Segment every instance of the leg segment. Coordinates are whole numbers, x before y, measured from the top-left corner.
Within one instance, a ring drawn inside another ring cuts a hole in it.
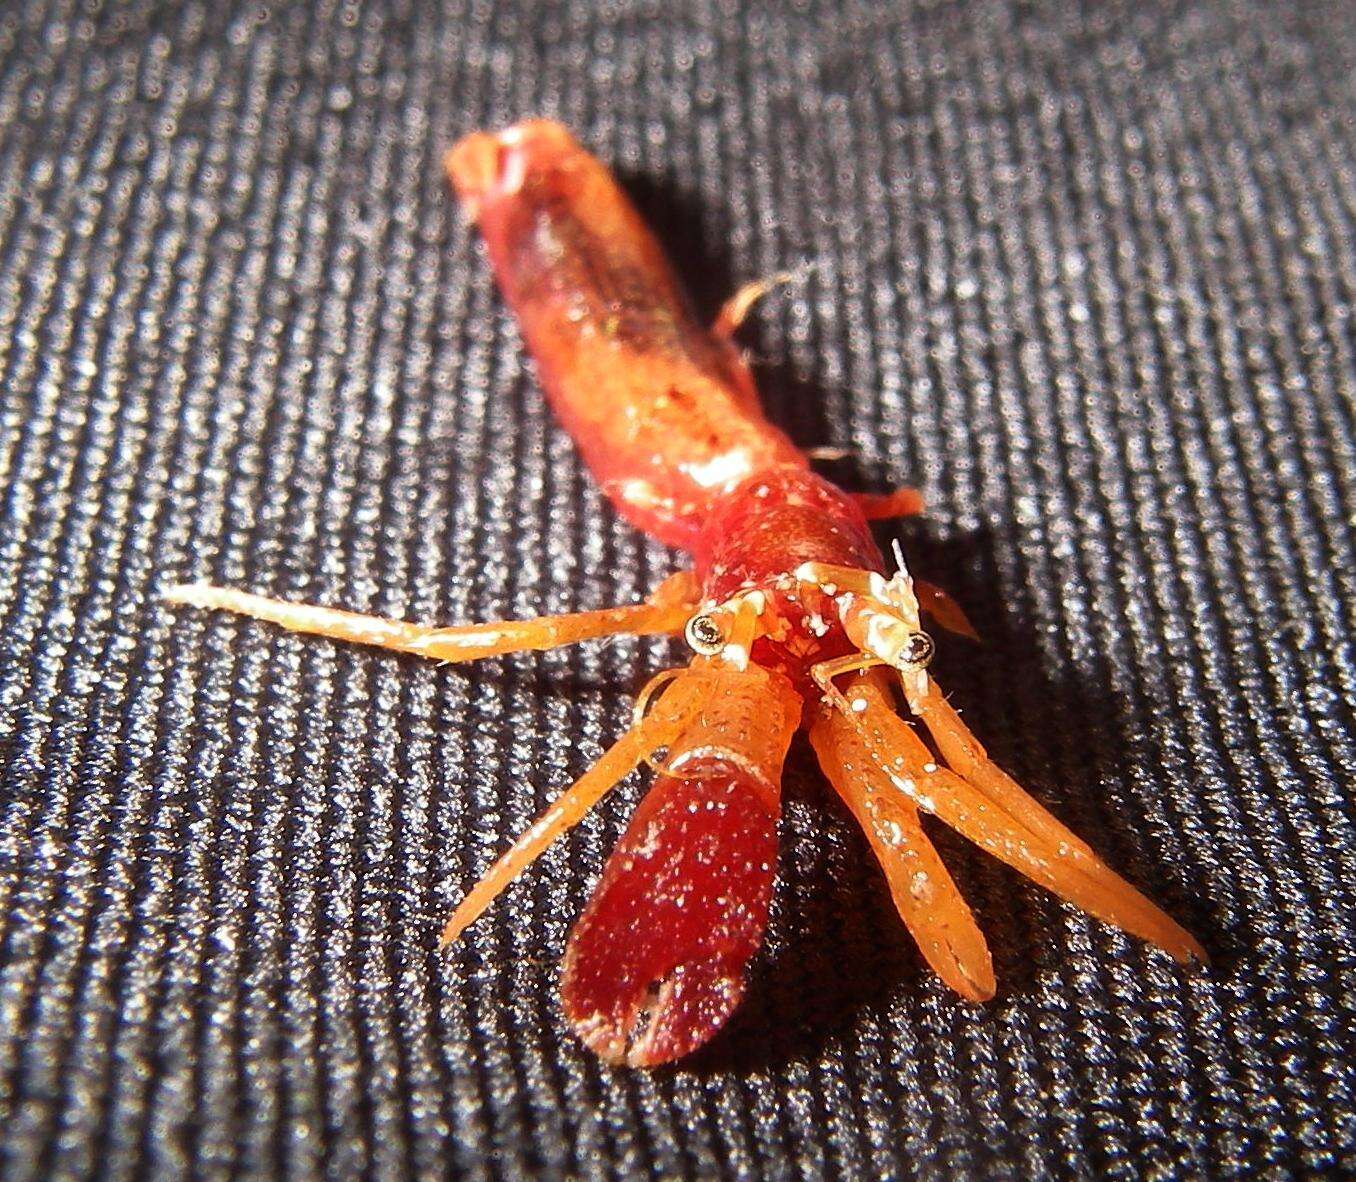
[[[885,664],[876,658],[859,654],[833,659],[812,667],[810,671],[812,677],[823,693],[826,704],[835,708],[848,718],[859,711],[857,701],[870,701],[856,696],[850,701],[835,684],[835,678],[849,672],[862,672]]]
[[[899,792],[882,792],[867,769],[870,760],[856,731],[839,710],[819,709],[810,728],[810,739],[826,777],[851,810],[863,830],[885,874],[895,905],[930,966],[951,988],[972,1001],[989,1000],[996,990],[990,953],[972,913],[921,826],[916,807]],[[876,670],[859,683],[871,685],[874,697],[884,698],[883,675]]]
[[[936,683],[929,680],[926,694],[911,705],[934,739],[943,757],[952,768],[1016,821],[1046,841],[1067,843],[1070,857],[1100,865],[1100,861],[1089,847],[1069,831],[1051,814],[987,757],[987,752],[945,698]]]
[[[741,286],[722,306],[712,326],[712,335],[729,340],[741,325],[756,302],[778,286],[796,279],[797,271],[783,271],[761,280],[752,281]]]
[[[922,495],[918,490],[908,487],[901,487],[885,494],[858,493],[850,494],[868,521],[884,520],[916,515],[922,513],[925,507]]]
[[[865,758],[865,771],[879,791],[900,793],[1024,875],[1098,918],[1159,946],[1180,962],[1207,959],[1201,946],[1167,915],[1097,858],[1090,849],[984,757],[982,748],[949,708],[939,707],[940,694],[931,683],[921,702],[939,722],[938,742],[948,760],[955,759],[956,771],[941,767],[911,726],[898,717],[873,678],[862,678],[850,690],[852,702],[844,716],[856,734]],[[979,783],[963,778],[974,773]]]
[[[305,604],[298,604],[229,589],[202,585],[172,587],[164,596],[169,602],[233,612],[280,625],[286,629],[413,654],[446,662],[464,662],[518,651],[541,650],[585,640],[623,634],[681,633],[694,608],[697,592],[690,572],[683,572],[663,582],[648,602],[629,606],[517,621],[501,621],[449,627],[434,627]]]
[[[659,698],[653,709],[630,729],[579,780],[566,790],[492,866],[460,903],[443,931],[441,943],[444,947],[455,940],[525,868],[557,838],[574,826],[596,802],[654,751],[675,741],[699,710],[712,679],[698,672],[677,677]]]

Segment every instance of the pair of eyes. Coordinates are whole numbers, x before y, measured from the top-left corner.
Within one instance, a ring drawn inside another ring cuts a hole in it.
[[[727,638],[724,630],[718,620],[708,613],[701,613],[689,619],[685,631],[685,638],[690,647],[701,656],[716,656],[723,648]],[[900,647],[897,660],[900,664],[923,669],[930,663],[935,652],[935,643],[930,635],[921,631],[912,631]]]

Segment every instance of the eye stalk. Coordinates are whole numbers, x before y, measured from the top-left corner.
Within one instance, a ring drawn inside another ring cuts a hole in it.
[[[690,618],[685,629],[685,638],[690,647],[699,654],[705,656],[715,656],[724,648],[727,638],[724,630],[714,617],[707,613],[701,613]]]

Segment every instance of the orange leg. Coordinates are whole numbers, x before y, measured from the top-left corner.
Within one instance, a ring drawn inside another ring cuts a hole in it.
[[[820,709],[810,727],[810,739],[825,775],[855,816],[885,874],[895,906],[931,967],[953,990],[973,1001],[989,1000],[997,990],[988,947],[970,909],[921,826],[916,807],[900,793],[881,790],[876,778],[865,771],[871,761],[857,732],[840,710]],[[881,671],[872,671],[859,684],[870,682],[881,696]]]
[[[843,446],[833,445],[818,445],[805,448],[804,453],[807,458],[813,461],[830,462],[835,462],[847,459],[853,454],[851,449]]]
[[[633,725],[580,779],[564,792],[495,863],[458,905],[442,933],[441,946],[446,947],[483,913],[493,900],[556,839],[568,831],[613,787],[657,749],[672,744],[698,713],[713,678],[686,672],[675,678],[649,713]]]
[[[749,282],[741,286],[721,307],[711,329],[712,335],[729,340],[741,325],[754,305],[776,287],[790,282],[797,278],[799,271],[783,271],[764,279]]]
[[[922,513],[925,507],[922,495],[919,491],[910,487],[901,487],[885,494],[857,493],[850,494],[868,521],[884,520],[916,515]]]
[[[681,572],[662,583],[648,602],[629,606],[516,621],[500,621],[448,627],[436,627],[305,604],[298,604],[229,589],[202,585],[172,587],[164,596],[169,602],[228,611],[277,624],[287,629],[409,653],[446,662],[464,662],[512,652],[547,649],[584,640],[623,634],[681,633],[694,609],[698,593],[691,572]]]
[[[938,745],[956,770],[941,767],[910,725],[896,715],[877,678],[858,678],[847,692],[835,689],[830,701],[848,698],[844,717],[855,732],[863,756],[861,770],[881,792],[902,794],[919,808],[934,815],[991,854],[1092,915],[1156,945],[1181,962],[1207,959],[1199,943],[1149,900],[1097,858],[1087,846],[989,762],[973,736],[930,684],[920,701],[928,727],[936,720]]]

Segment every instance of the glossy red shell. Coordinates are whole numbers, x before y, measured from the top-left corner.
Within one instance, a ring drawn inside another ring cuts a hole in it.
[[[714,501],[754,473],[778,466],[806,467],[802,454],[761,413],[749,371],[730,342],[714,336],[696,321],[660,247],[608,171],[557,124],[531,120],[501,133],[468,136],[449,153],[446,166],[456,190],[480,227],[500,288],[513,310],[555,414],[572,435],[604,491],[629,520],[661,540],[690,550]]]
[[[757,473],[726,495],[714,500],[694,549],[697,576],[706,597],[721,601],[742,589],[766,585],[809,561],[871,570],[880,569],[881,557],[866,520],[852,498],[828,481],[807,470],[778,468]]]
[[[765,590],[776,625],[773,633],[756,641],[751,654],[757,665],[783,673],[803,697],[818,694],[809,675],[810,665],[855,651],[839,623],[839,613],[828,597],[808,587],[798,587],[786,576],[808,561],[868,570],[881,570],[881,554],[855,501],[832,483],[806,470],[781,468],[755,475],[715,503],[695,547],[696,569],[705,599],[719,603],[748,588]]]
[[[700,706],[664,756],[673,773],[658,776],[608,863],[590,902],[571,935],[561,981],[565,1011],[581,1037],[603,1057],[638,1065],[667,1061],[703,1043],[728,1016],[742,995],[744,967],[759,945],[773,886],[782,761],[800,719],[801,700],[787,680],[757,666],[741,671],[723,663],[698,661],[682,676],[706,679]]]
[[[776,863],[776,800],[738,768],[713,759],[687,777],[661,776],[651,787],[610,858],[589,903],[571,934],[562,974],[562,998],[566,1014],[585,1043],[606,1060],[642,1067],[678,1058],[705,1042],[733,1011],[743,994],[745,966],[759,946],[771,899]]]

